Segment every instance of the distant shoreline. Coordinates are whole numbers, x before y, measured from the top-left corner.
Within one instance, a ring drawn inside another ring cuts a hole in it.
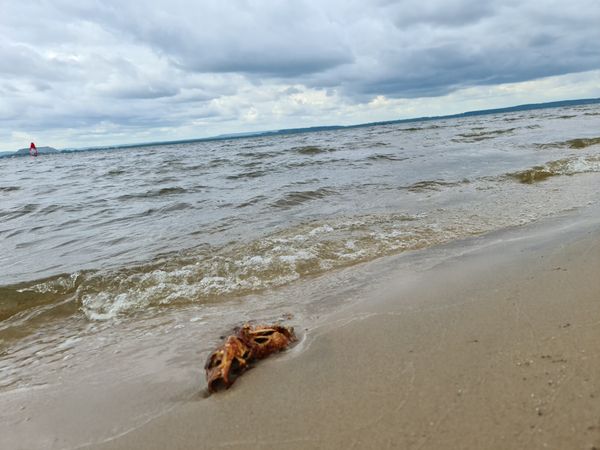
[[[197,138],[178,140],[128,144],[109,145],[84,148],[60,149],[53,149],[52,154],[93,151],[128,149],[133,148],[140,148],[161,145],[170,145],[200,142],[241,139],[262,137],[295,134],[358,128],[386,125],[442,120],[466,117],[533,110],[594,104],[600,103],[600,98],[581,99],[525,104],[501,108],[469,111],[456,114],[437,116],[426,116],[414,118],[389,120],[350,125],[342,125],[320,126],[241,133],[236,133],[203,138]],[[0,158],[29,156],[28,152],[24,153],[20,151],[0,151]]]

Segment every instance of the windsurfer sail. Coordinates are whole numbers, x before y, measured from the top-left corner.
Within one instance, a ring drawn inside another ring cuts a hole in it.
[[[38,156],[38,151],[34,143],[32,142],[31,142],[29,151],[31,156]]]

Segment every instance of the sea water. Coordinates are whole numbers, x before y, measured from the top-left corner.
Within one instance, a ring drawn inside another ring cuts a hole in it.
[[[337,306],[346,282],[340,272],[393,254],[414,252],[481,234],[527,224],[597,202],[600,185],[600,104],[306,133],[105,150],[0,159],[0,393],[58,384],[71,377],[95,379],[103,371],[99,355],[126,353],[119,376],[150,376],[157,367],[143,365],[144,357],[159,361],[161,353],[170,353],[163,361],[201,373],[201,358],[227,329],[246,321],[284,320],[301,327],[312,317]]]

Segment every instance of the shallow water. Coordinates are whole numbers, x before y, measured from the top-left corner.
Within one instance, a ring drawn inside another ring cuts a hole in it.
[[[600,175],[600,105],[582,106],[291,135],[40,156],[36,158],[0,158],[0,373],[0,390],[46,383],[38,368],[44,365],[46,377],[58,374],[83,347],[87,352],[138,336],[146,336],[185,322],[197,325],[197,338],[203,349],[227,326],[249,319],[265,320],[314,314],[323,307],[324,298],[283,297],[277,293],[318,276],[332,277],[341,269],[400,252],[418,250],[470,236],[528,223],[596,202]]]

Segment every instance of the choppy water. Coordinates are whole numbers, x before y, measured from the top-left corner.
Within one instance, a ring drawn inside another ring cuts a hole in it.
[[[394,253],[425,248],[482,233],[523,224],[596,202],[600,185],[600,105],[583,106],[292,135],[41,156],[37,158],[0,158],[0,339],[0,389],[26,385],[35,378],[32,367],[47,363],[59,370],[66,353],[87,336],[102,332],[106,342],[115,342],[137,329],[144,333],[178,310],[195,310],[195,319],[207,334],[260,313],[265,318],[297,313],[302,299],[282,299],[274,294],[283,287]]]

